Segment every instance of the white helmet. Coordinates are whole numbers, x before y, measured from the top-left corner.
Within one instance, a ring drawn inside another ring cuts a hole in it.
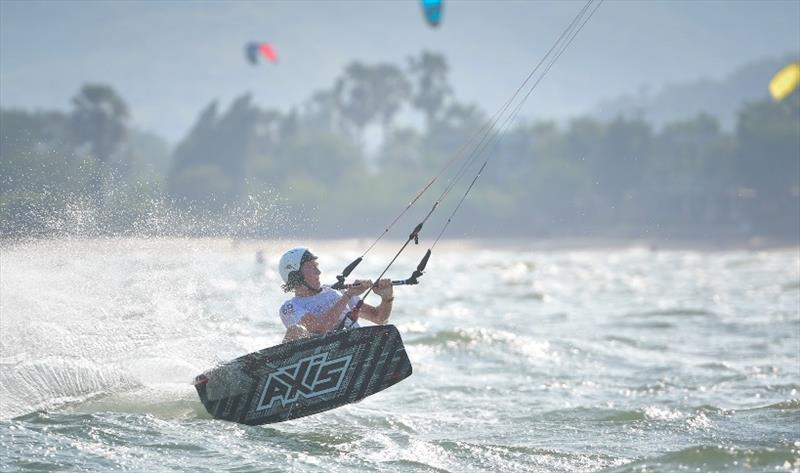
[[[278,267],[279,274],[286,285],[290,285],[297,284],[302,282],[302,276],[300,272],[301,265],[305,262],[318,259],[308,248],[302,247],[289,249],[281,258]],[[296,275],[291,274],[296,272]]]

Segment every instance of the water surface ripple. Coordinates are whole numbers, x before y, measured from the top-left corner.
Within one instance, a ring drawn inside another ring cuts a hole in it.
[[[2,246],[0,254],[0,471],[126,471],[257,472],[270,471],[523,472],[800,471],[800,254],[797,249],[762,252],[653,251],[645,249],[526,251],[516,247],[446,244],[434,254],[420,286],[397,288],[393,320],[403,335],[415,372],[409,379],[360,403],[299,420],[255,428],[214,420],[204,410],[190,384],[192,377],[217,363],[277,343],[283,334],[276,311],[284,297],[273,267],[286,243],[237,243],[215,240],[110,239],[106,240],[59,240]],[[351,242],[318,242],[315,248],[329,280],[359,253]],[[389,245],[374,250],[353,276],[374,278],[397,248]],[[406,277],[421,255],[410,254],[395,265],[392,276]],[[256,263],[257,249],[264,250],[266,265]]]

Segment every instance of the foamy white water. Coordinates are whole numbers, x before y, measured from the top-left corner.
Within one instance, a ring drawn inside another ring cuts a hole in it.
[[[220,240],[109,239],[105,240],[57,240],[1,246],[0,267],[0,468],[4,471],[48,470],[215,471],[592,471],[671,471],[685,468],[703,471],[800,471],[800,252],[796,249],[766,252],[651,251],[646,249],[532,251],[517,242],[513,247],[447,244],[435,250],[420,286],[397,288],[393,322],[402,332],[415,373],[408,379],[359,403],[300,420],[252,428],[211,419],[198,400],[190,379],[214,364],[280,342],[283,332],[276,310],[284,298],[274,266],[281,252],[295,242],[234,243]],[[367,246],[362,241],[316,243],[328,281]],[[399,245],[388,244],[373,251],[352,276],[375,278]],[[406,253],[390,272],[394,278],[408,277],[424,251],[422,245]],[[255,252],[263,249],[267,263],[257,264]]]

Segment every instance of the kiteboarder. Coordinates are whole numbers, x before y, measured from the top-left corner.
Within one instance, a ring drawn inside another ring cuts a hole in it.
[[[376,307],[363,302],[357,312],[358,316],[377,324],[385,324],[391,314],[393,297],[393,287],[390,279],[381,279],[374,287],[371,280],[357,280],[342,292],[320,284],[320,271],[316,257],[307,247],[297,247],[289,250],[281,257],[278,270],[283,282],[282,288],[286,292],[295,295],[280,307],[280,317],[287,329],[283,342],[310,336],[322,334],[336,329],[341,326],[348,314],[355,309],[360,299],[357,297],[372,287],[374,292],[381,297],[381,303]],[[359,327],[354,316],[344,322],[344,328],[352,328]]]

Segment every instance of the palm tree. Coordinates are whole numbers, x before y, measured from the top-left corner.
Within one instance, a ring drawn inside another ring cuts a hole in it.
[[[391,125],[393,118],[405,102],[409,99],[412,86],[400,68],[386,63],[370,66],[355,62],[347,66],[343,75],[338,79],[334,88],[334,92],[341,115],[355,126],[359,133],[372,122],[379,121],[385,132]]]
[[[408,71],[416,80],[415,92],[412,101],[413,105],[424,113],[429,128],[438,117],[448,97],[452,96],[453,91],[447,80],[448,66],[445,57],[440,54],[423,51],[419,58],[408,58]]]

